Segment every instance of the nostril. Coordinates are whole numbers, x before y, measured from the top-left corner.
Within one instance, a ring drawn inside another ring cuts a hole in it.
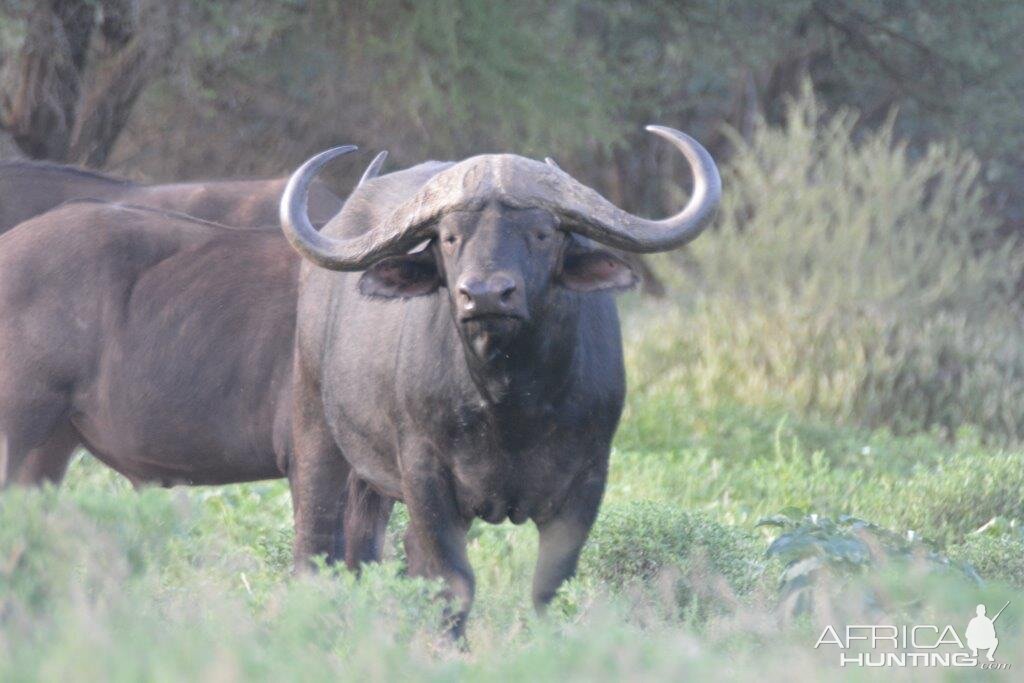
[[[467,309],[472,309],[474,305],[474,301],[475,297],[473,291],[473,282],[465,282],[458,287],[458,298],[461,305]]]
[[[506,275],[501,274],[494,277],[491,282],[492,291],[496,292],[499,303],[506,304],[511,301],[513,295],[516,290],[516,284],[514,280]]]

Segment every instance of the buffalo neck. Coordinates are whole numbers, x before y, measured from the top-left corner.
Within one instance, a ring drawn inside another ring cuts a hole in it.
[[[459,342],[456,347],[481,398],[492,412],[518,419],[529,413],[545,412],[558,403],[571,383],[574,367],[574,352],[578,335],[579,313],[574,307],[568,309],[561,307],[539,319],[530,320],[507,345],[495,356],[486,360],[480,358],[460,332],[455,330]]]

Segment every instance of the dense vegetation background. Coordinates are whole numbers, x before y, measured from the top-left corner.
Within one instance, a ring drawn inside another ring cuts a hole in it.
[[[984,0],[967,4],[956,0],[847,0],[525,1],[510,3],[461,0],[87,0],[0,0],[0,123],[25,154],[94,165],[153,180],[283,173],[323,147],[349,141],[370,150],[388,148],[399,167],[430,158],[458,158],[490,149],[553,157],[628,208],[657,211],[671,204],[670,154],[641,131],[644,124],[656,122],[689,130],[723,158],[732,152],[728,128],[749,139],[759,119],[781,123],[786,103],[808,77],[825,107],[853,106],[861,112],[860,128],[874,128],[893,118],[897,136],[919,148],[932,139],[957,140],[984,161],[986,180],[999,188],[1020,186],[1024,47],[1019,39],[1024,10],[1015,0]]]
[[[691,131],[722,159],[726,199],[718,225],[684,252],[652,262],[669,289],[662,301],[631,295],[622,302],[631,393],[613,454],[610,493],[579,571],[547,621],[532,617],[526,596],[536,537],[531,528],[477,525],[471,549],[480,595],[465,654],[439,636],[435,586],[397,577],[404,558],[392,542],[391,564],[368,570],[358,583],[344,572],[290,580],[291,519],[287,488],[282,482],[214,489],[139,492],[83,455],[60,491],[0,495],[0,680],[475,678],[613,680],[746,675],[785,680],[836,676],[836,658],[812,647],[824,623],[966,623],[976,603],[1011,604],[999,621],[1000,659],[1024,667],[1024,330],[1020,298],[1024,209],[1024,5],[1018,2],[827,0],[641,2],[301,1],[0,0],[0,149],[156,180],[284,174],[310,153],[343,141],[392,152],[391,167],[494,150],[549,156],[626,208],[657,215],[685,201],[685,180],[671,152],[641,132],[652,121]],[[338,176],[339,189],[361,168]]]

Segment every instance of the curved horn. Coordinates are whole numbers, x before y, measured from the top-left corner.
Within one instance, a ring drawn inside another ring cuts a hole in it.
[[[377,154],[365,170],[357,185],[357,187],[362,185],[368,181],[373,179],[379,176],[383,166],[388,156],[388,152],[385,150]]]
[[[558,170],[562,170],[555,160],[551,157],[545,157],[544,160],[546,164]]]
[[[565,196],[553,202],[551,208],[562,216],[568,223],[567,228],[610,246],[633,252],[645,253],[669,250],[683,245],[694,239],[710,224],[719,205],[721,193],[721,181],[715,162],[705,148],[689,136],[675,129],[651,125],[647,130],[671,142],[687,158],[694,178],[692,196],[681,212],[662,220],[652,220],[640,218],[618,208],[597,193],[572,179]]]
[[[308,218],[308,193],[310,185],[319,171],[334,158],[355,151],[358,147],[347,145],[326,150],[309,159],[292,174],[286,186],[280,202],[280,217],[282,229],[291,246],[306,259],[324,268],[339,271],[354,271],[363,270],[382,258],[401,250],[409,248],[421,241],[417,224],[393,224],[346,239],[332,238],[318,232]]]
[[[692,197],[682,211],[664,220],[643,219],[624,211],[555,166],[507,155],[485,155],[452,165],[432,176],[427,184],[393,212],[388,220],[355,237],[338,239],[316,232],[307,216],[308,187],[319,170],[331,159],[357,149],[351,146],[333,148],[315,156],[300,167],[289,180],[281,201],[281,222],[286,238],[303,257],[327,269],[343,271],[363,270],[384,257],[410,248],[420,242],[438,216],[453,209],[477,210],[499,196],[509,205],[549,209],[561,219],[565,229],[625,251],[640,253],[664,251],[684,245],[699,235],[711,222],[721,199],[721,179],[712,157],[698,142],[678,130],[650,125],[646,129],[668,140],[687,158],[694,178]]]

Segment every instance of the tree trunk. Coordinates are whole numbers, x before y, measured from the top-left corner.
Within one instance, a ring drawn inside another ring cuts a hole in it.
[[[102,167],[127,121],[133,106],[147,83],[156,75],[177,41],[177,1],[140,3],[129,0],[44,0],[26,13],[26,40],[17,54],[9,57],[0,76],[0,127],[9,132],[16,145],[29,157]]]
[[[19,148],[31,157],[64,160],[69,147],[80,91],[80,74],[84,66],[95,16],[95,5],[75,0],[48,0],[28,11],[25,41],[18,55],[6,67],[0,93],[0,125],[9,132]]]

